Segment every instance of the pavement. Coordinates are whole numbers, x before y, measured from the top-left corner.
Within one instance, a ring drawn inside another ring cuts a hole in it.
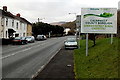
[[[74,67],[73,56],[73,52],[74,54],[73,50],[65,50],[63,46],[62,48],[51,60],[45,67],[42,71],[38,72],[38,75],[33,78],[33,80],[75,80],[74,75]]]

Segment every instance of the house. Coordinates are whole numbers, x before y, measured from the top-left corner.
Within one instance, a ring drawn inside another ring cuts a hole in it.
[[[1,32],[2,30],[1,34],[0,32],[1,38],[7,38],[16,37],[20,37],[27,36],[27,27],[29,23],[30,25],[30,22],[25,19],[21,17],[19,13],[17,15],[13,15],[13,14],[7,11],[7,7],[5,6],[3,6],[3,10],[1,10],[2,12],[2,16],[1,20],[2,24],[1,22],[3,28],[0,29],[2,29]]]
[[[28,24],[27,27],[27,36],[32,36],[32,24]]]
[[[16,32],[14,33],[14,37],[23,37],[27,36],[27,22],[23,20],[19,13],[14,17],[18,20],[14,23],[16,23]]]
[[[64,29],[65,35],[68,35],[68,33],[70,30],[70,28],[66,28]]]
[[[2,29],[3,31],[2,22],[2,10],[0,10],[0,40],[2,37]]]
[[[26,35],[28,36],[32,36],[32,24],[25,19],[26,18],[20,18],[23,20],[27,23],[27,31]]]

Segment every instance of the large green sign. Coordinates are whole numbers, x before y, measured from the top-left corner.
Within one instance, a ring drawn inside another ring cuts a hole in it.
[[[116,34],[117,32],[117,8],[82,8],[81,11],[81,33],[104,33],[109,34],[107,33]]]

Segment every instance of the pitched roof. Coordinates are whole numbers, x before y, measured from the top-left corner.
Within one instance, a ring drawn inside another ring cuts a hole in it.
[[[9,12],[5,12],[7,11],[2,10],[2,15],[10,17],[15,18],[13,14]]]
[[[29,21],[24,18],[16,16],[17,15],[14,15],[11,13],[7,11],[2,10],[2,15],[10,17],[21,21],[21,22],[25,22],[29,24],[31,24]]]
[[[24,18],[20,17],[21,19],[27,23],[32,25],[29,21]]]

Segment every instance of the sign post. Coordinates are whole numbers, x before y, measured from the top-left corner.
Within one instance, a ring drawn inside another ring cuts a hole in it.
[[[113,34],[116,34],[117,32],[117,8],[82,8],[81,11],[81,33],[87,33],[86,36],[86,56],[88,56],[88,33],[92,33],[107,34],[111,34],[111,45],[113,42]]]
[[[88,56],[88,32],[86,35],[86,56]]]
[[[79,34],[78,47],[80,50],[80,38],[81,26],[81,15],[77,15],[76,18],[76,24],[77,30]]]
[[[79,46],[79,50],[80,48],[80,37],[81,39],[80,34],[80,30],[79,32],[79,44],[78,42]]]

